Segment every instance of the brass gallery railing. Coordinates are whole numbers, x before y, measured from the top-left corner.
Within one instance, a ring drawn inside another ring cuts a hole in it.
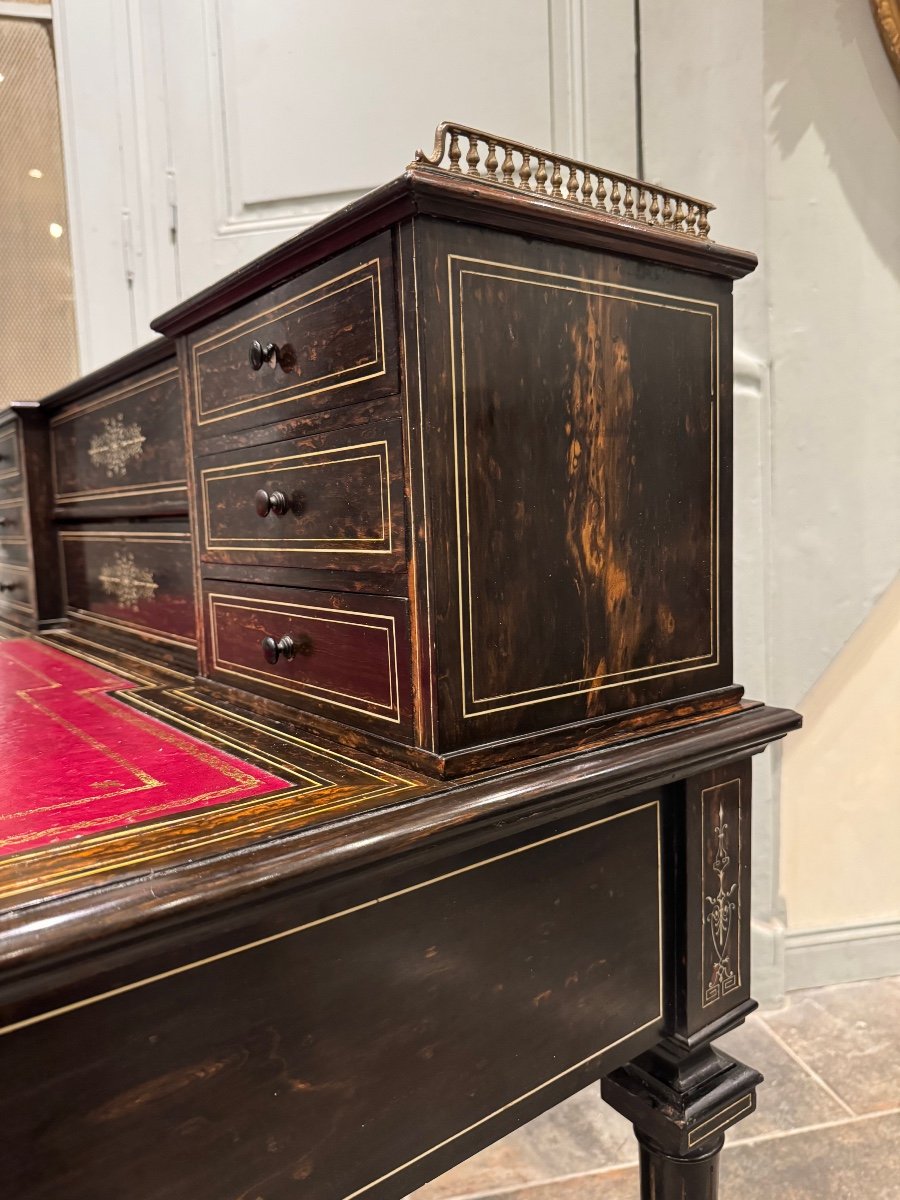
[[[410,168],[428,167],[569,204],[577,204],[598,212],[697,238],[709,239],[709,214],[715,207],[703,200],[656,186],[641,180],[479,130],[443,121],[437,128],[433,150],[430,155],[419,149]],[[465,139],[465,151],[460,139]]]

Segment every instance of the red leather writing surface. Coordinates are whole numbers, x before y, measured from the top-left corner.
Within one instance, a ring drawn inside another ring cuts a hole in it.
[[[108,692],[133,686],[128,681],[40,643],[25,639],[0,642],[0,856],[205,807],[250,798],[287,787],[286,782],[127,707]]]

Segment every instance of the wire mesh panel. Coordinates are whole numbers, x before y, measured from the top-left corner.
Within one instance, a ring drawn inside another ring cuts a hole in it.
[[[65,194],[56,72],[49,21],[0,18],[0,410],[14,400],[36,398],[71,380],[77,373],[77,359],[71,262]]]

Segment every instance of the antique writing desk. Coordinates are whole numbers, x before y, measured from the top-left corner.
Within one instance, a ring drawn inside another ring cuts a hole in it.
[[[486,134],[447,125],[403,176],[164,316],[156,325],[171,340],[23,410],[0,426],[0,487],[26,532],[0,531],[0,561],[14,564],[1,604],[0,697],[5,782],[0,867],[0,1128],[4,1182],[18,1200],[264,1200],[400,1196],[575,1091],[602,1078],[603,1095],[636,1126],[645,1197],[711,1199],[725,1130],[754,1108],[760,1075],[710,1045],[750,1011],[750,757],[800,723],[796,714],[745,701],[731,677],[730,286],[755,260],[709,241],[708,204]],[[168,532],[191,543],[193,621],[172,628],[186,584],[173,554],[142,549]],[[155,440],[173,404],[184,406],[184,446]],[[74,515],[63,501],[92,489],[103,493]],[[109,536],[109,551],[64,551]],[[61,495],[60,462],[75,476]]]

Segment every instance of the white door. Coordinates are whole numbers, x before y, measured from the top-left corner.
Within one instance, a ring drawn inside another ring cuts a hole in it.
[[[94,367],[148,339],[150,318],[370,189],[398,175],[419,147],[430,148],[435,124],[449,118],[630,172],[636,167],[633,0],[264,0],[56,0],[70,206],[81,235],[75,265],[83,369]]]
[[[222,0],[154,0],[162,31],[171,161],[178,212],[178,272],[181,295],[190,294],[400,172],[420,145],[430,149],[433,129],[440,120],[451,119],[573,153],[588,96],[602,92],[602,62],[593,57],[590,80],[579,71],[586,52],[579,29],[571,29],[572,12],[584,4],[548,4],[547,0],[454,0],[453,4],[411,0]],[[634,165],[631,2],[600,4],[607,17],[617,9],[620,35],[625,41],[626,78],[603,110],[605,126],[625,127],[628,161],[613,147],[612,161],[622,170]],[[595,40],[604,44],[603,60],[612,57],[607,19]]]

